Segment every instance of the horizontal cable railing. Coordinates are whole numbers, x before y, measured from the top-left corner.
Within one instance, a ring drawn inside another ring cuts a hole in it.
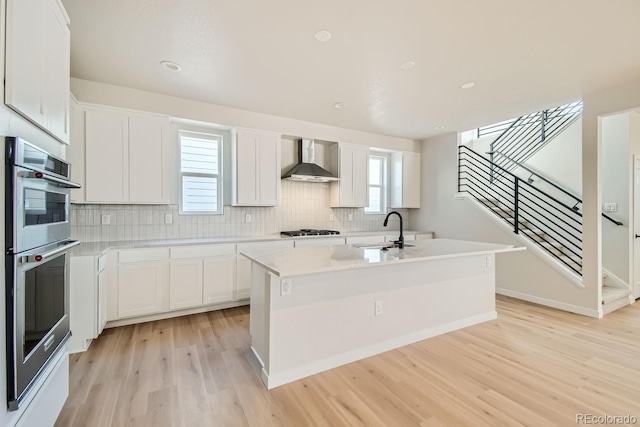
[[[582,214],[564,202],[534,186],[466,146],[458,146],[458,192],[469,194],[492,211],[513,228],[514,233],[523,234],[535,242],[538,246],[557,259],[576,274],[581,275],[582,267]]]
[[[567,190],[559,186],[559,185],[548,179],[539,173],[522,164],[499,152],[494,152],[494,155],[498,155],[512,163],[516,166],[528,172],[530,176],[526,181],[531,185],[533,181],[533,177],[536,177],[567,197],[572,205],[571,209],[579,211],[583,201],[577,196],[571,193]],[[619,227],[624,224],[603,213],[601,216]],[[498,174],[503,174],[502,170],[495,173]]]
[[[533,156],[549,142],[580,117],[582,109],[582,100],[573,103],[519,117],[514,124],[496,139],[491,145],[490,152],[499,152],[510,157],[521,164]],[[515,167],[503,158],[496,156],[491,160],[509,170]]]

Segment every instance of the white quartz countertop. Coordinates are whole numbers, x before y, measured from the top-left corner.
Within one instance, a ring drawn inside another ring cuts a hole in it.
[[[318,236],[304,236],[294,237],[282,236],[279,234],[273,234],[253,236],[231,236],[211,238],[189,239],[143,240],[119,241],[93,242],[84,242],[71,250],[71,256],[93,256],[100,255],[109,250],[134,249],[139,248],[164,247],[192,245],[218,244],[231,243],[243,243],[267,241],[293,240],[306,239],[342,238],[370,236],[393,235],[400,232],[396,230],[381,230],[383,231],[342,233],[338,235]],[[415,234],[432,233],[429,231],[410,231],[404,231],[404,235]]]
[[[447,239],[433,239],[405,242],[414,246],[408,246],[403,249],[393,248],[383,252],[379,247],[390,244],[382,242],[376,245],[340,245],[299,248],[277,252],[260,250],[242,250],[241,254],[263,266],[268,270],[281,277],[295,276],[356,268],[364,268],[386,264],[414,262],[439,259],[527,250],[526,248],[509,245]]]

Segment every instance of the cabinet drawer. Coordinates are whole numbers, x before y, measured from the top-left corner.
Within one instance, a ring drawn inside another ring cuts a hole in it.
[[[213,257],[217,256],[234,255],[236,254],[236,244],[221,244],[219,245],[192,245],[188,246],[171,248],[171,251],[170,255],[171,259],[194,258]]]
[[[247,243],[237,244],[237,252],[238,254],[244,250],[260,250],[267,249],[275,251],[279,251],[286,250],[294,248],[294,244],[293,240],[284,240],[280,241],[262,242]]]
[[[346,240],[347,244],[368,244],[385,243],[385,235],[376,235],[374,236],[365,236],[351,237],[347,237]]]
[[[341,245],[345,245],[345,238],[341,237],[342,238],[334,237],[327,238],[317,237],[310,237],[310,238],[295,240],[295,248],[303,247],[318,246]]]
[[[119,251],[119,263],[131,263],[153,261],[160,261],[168,258],[169,248],[159,248],[157,249],[127,250]]]

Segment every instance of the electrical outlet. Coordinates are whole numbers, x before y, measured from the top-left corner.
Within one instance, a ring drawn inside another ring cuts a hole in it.
[[[349,213],[348,216],[348,221],[353,221],[353,214]]]
[[[291,295],[292,293],[292,288],[291,279],[282,279],[281,282],[281,296]]]
[[[247,223],[251,223],[252,219],[251,214],[246,214],[245,217],[245,222]]]
[[[378,316],[382,314],[383,308],[383,302],[381,301],[376,301],[375,304],[375,316]]]
[[[329,221],[332,222],[334,221],[334,215],[335,214],[331,213],[329,215]]]
[[[605,203],[604,206],[604,211],[607,212],[617,212],[617,203]]]
[[[487,255],[486,258],[486,266],[487,268],[491,268],[493,266],[492,257],[493,256]]]
[[[110,225],[110,215],[108,214],[102,214],[101,217],[101,224],[104,225]]]
[[[165,224],[172,224],[173,221],[172,216],[171,214],[165,214]]]

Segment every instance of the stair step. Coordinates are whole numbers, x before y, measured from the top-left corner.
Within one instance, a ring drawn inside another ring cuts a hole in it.
[[[618,300],[629,296],[631,292],[628,288],[624,288],[608,286],[604,285],[602,289],[602,304],[608,304]]]

